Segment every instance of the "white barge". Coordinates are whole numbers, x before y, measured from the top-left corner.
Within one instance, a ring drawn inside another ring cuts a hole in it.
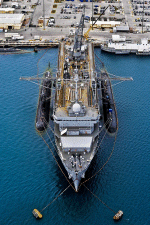
[[[108,44],[101,45],[101,50],[104,51],[117,54],[126,54],[135,53],[137,55],[150,55],[150,44],[148,43],[148,39],[144,38],[140,40],[142,41],[139,43],[129,43],[124,39],[123,41],[119,41],[122,40],[121,38],[116,41],[113,41],[114,38],[107,43]]]

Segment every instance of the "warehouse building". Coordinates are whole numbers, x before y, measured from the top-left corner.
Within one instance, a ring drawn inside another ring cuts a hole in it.
[[[24,14],[0,14],[0,29],[20,29],[24,20],[25,17]]]

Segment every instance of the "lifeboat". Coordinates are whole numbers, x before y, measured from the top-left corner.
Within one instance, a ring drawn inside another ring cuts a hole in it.
[[[115,215],[113,218],[114,220],[118,220],[121,219],[122,215],[123,217],[123,211],[119,210]]]
[[[43,217],[41,213],[36,209],[35,208],[32,212],[35,218],[37,219],[41,219]]]

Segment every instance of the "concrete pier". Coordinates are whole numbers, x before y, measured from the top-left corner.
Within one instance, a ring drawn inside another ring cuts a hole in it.
[[[54,42],[52,43],[48,42],[44,42],[28,41],[23,41],[21,42],[4,42],[0,43],[0,47],[8,46],[9,47],[36,47],[34,46],[41,47],[58,47],[59,43],[60,42]]]

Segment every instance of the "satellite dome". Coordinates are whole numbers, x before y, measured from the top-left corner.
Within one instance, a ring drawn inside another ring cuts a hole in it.
[[[75,113],[79,113],[81,109],[81,107],[79,103],[75,103],[74,105],[73,103],[73,112]]]

